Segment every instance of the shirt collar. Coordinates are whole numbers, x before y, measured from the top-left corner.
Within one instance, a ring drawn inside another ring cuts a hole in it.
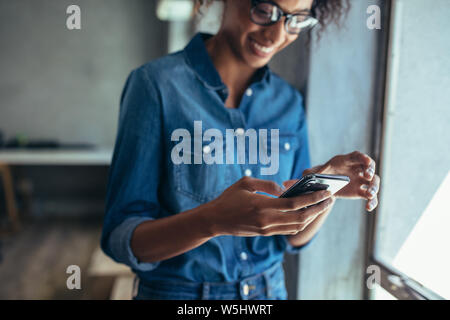
[[[212,36],[211,34],[201,33],[197,33],[185,48],[184,50],[188,64],[195,72],[204,85],[212,89],[218,90],[226,88],[226,85],[222,82],[221,78],[210,57],[205,45],[205,41]],[[268,83],[270,79],[270,75],[271,71],[267,65],[257,70],[255,75],[253,81],[262,81]]]

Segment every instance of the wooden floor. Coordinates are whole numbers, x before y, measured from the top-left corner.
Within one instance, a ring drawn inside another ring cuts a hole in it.
[[[115,298],[124,299],[129,298],[131,294],[130,283],[132,283],[132,275],[128,268],[117,264],[102,254],[99,248],[101,229],[101,219],[91,220],[78,220],[70,219],[58,220],[50,219],[23,223],[23,228],[19,233],[12,235],[1,235],[0,240],[0,251],[1,255],[0,266],[0,299],[106,299]],[[81,290],[67,290],[66,280],[70,275],[65,272],[69,265],[78,265],[81,270]]]

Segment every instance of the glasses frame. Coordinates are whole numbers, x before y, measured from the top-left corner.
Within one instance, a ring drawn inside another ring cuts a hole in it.
[[[301,28],[299,32],[290,32],[289,29],[288,24],[293,17],[298,16],[307,16],[307,19],[311,19],[312,22],[308,29],[312,29],[318,22],[317,19],[310,15],[310,11],[308,14],[292,13],[286,13],[279,7],[277,3],[269,0],[251,0],[250,18],[252,22],[258,25],[265,26],[269,26],[273,25],[277,23],[284,17],[286,17],[284,24],[286,32],[290,34],[297,35],[301,33],[305,29]],[[254,11],[257,5],[264,3],[272,5],[277,8],[279,14],[279,18],[275,21],[271,21],[265,24],[263,23],[256,22],[253,18]]]

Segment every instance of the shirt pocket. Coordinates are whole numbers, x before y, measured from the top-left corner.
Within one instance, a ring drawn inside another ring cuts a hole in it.
[[[208,202],[218,197],[231,183],[231,178],[229,172],[230,165],[225,165],[225,147],[223,150],[222,164],[208,164],[204,162],[203,153],[212,151],[208,147],[210,142],[202,142],[202,150],[198,151],[185,152],[191,160],[190,164],[184,163],[174,165],[174,173],[176,190],[180,193],[200,203]],[[199,164],[194,164],[194,157],[196,156],[203,161]]]
[[[273,176],[277,181],[282,182],[286,180],[291,179],[291,175],[294,167],[295,161],[296,151],[301,147],[299,138],[293,134],[280,134],[278,141],[277,148],[273,148],[277,142],[274,138],[267,144],[268,154],[271,157],[272,167],[275,160],[276,154],[278,151],[278,169]],[[266,167],[270,165],[266,165]]]

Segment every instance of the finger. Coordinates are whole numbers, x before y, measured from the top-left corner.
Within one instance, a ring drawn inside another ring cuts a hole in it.
[[[371,199],[375,197],[378,193],[380,188],[380,177],[377,175],[375,175],[369,186],[368,191],[371,197],[370,197]]]
[[[323,166],[321,165],[319,165],[308,169],[305,169],[303,172],[303,176],[309,174],[318,173],[322,170]]]
[[[375,161],[372,160],[372,161],[369,166],[365,169],[364,173],[364,177],[368,179],[368,180],[372,180],[375,174],[375,170],[376,170],[375,166]]]
[[[372,166],[367,167],[364,165],[356,165],[353,169],[353,170],[355,173],[357,175],[367,180],[367,181],[371,181],[373,178],[375,174],[375,166],[370,165]]]
[[[261,191],[270,194],[277,196],[281,195],[284,191],[284,189],[275,182],[270,180],[266,180],[258,179],[250,177],[245,177],[239,180],[241,187],[251,192]]]
[[[262,199],[261,204],[262,206],[267,208],[274,209],[282,211],[293,211],[307,207],[323,201],[331,196],[331,192],[327,190],[321,190],[323,191],[318,191],[307,194],[289,198],[276,198]]]
[[[369,180],[372,180],[375,174],[376,168],[376,163],[373,159],[366,155],[365,155],[369,160],[369,164],[365,166],[364,171],[364,177]]]
[[[298,181],[298,179],[294,179],[292,180],[288,180],[283,182],[283,184],[285,188],[289,188],[293,185]]]
[[[360,190],[359,195],[364,198],[371,199],[372,199],[377,196],[377,195],[379,191],[380,179],[378,175],[375,175],[371,182],[368,184],[364,182],[363,181],[361,187],[360,185]]]
[[[301,231],[304,230],[305,226],[301,224],[291,224],[289,225],[279,225],[265,229],[260,231],[259,234],[264,236],[283,235],[293,235],[297,234]]]
[[[378,197],[374,197],[374,198],[368,201],[366,205],[366,207],[367,211],[371,212],[372,211],[377,207],[378,203]]]
[[[354,151],[356,152],[351,153],[349,159],[350,157],[350,161],[354,164],[358,164],[359,165],[364,177],[371,180],[375,173],[376,168],[376,164],[374,160],[372,158],[365,154],[358,151]]]
[[[332,206],[335,201],[335,197],[331,197],[319,203],[303,209],[299,210],[284,212],[279,212],[273,216],[274,220],[273,224],[300,224],[298,223],[308,224],[314,220],[317,216],[321,214],[327,210]]]
[[[312,206],[307,209],[302,209],[305,211],[309,211],[307,214],[308,215],[304,223],[306,226],[313,222],[318,216],[331,209],[335,201],[335,197],[332,196],[318,204]],[[303,213],[305,214],[307,213],[306,212]]]
[[[351,163],[354,164],[363,164],[367,166],[369,166],[372,160],[369,156],[363,153],[358,151],[354,151],[348,155]]]

